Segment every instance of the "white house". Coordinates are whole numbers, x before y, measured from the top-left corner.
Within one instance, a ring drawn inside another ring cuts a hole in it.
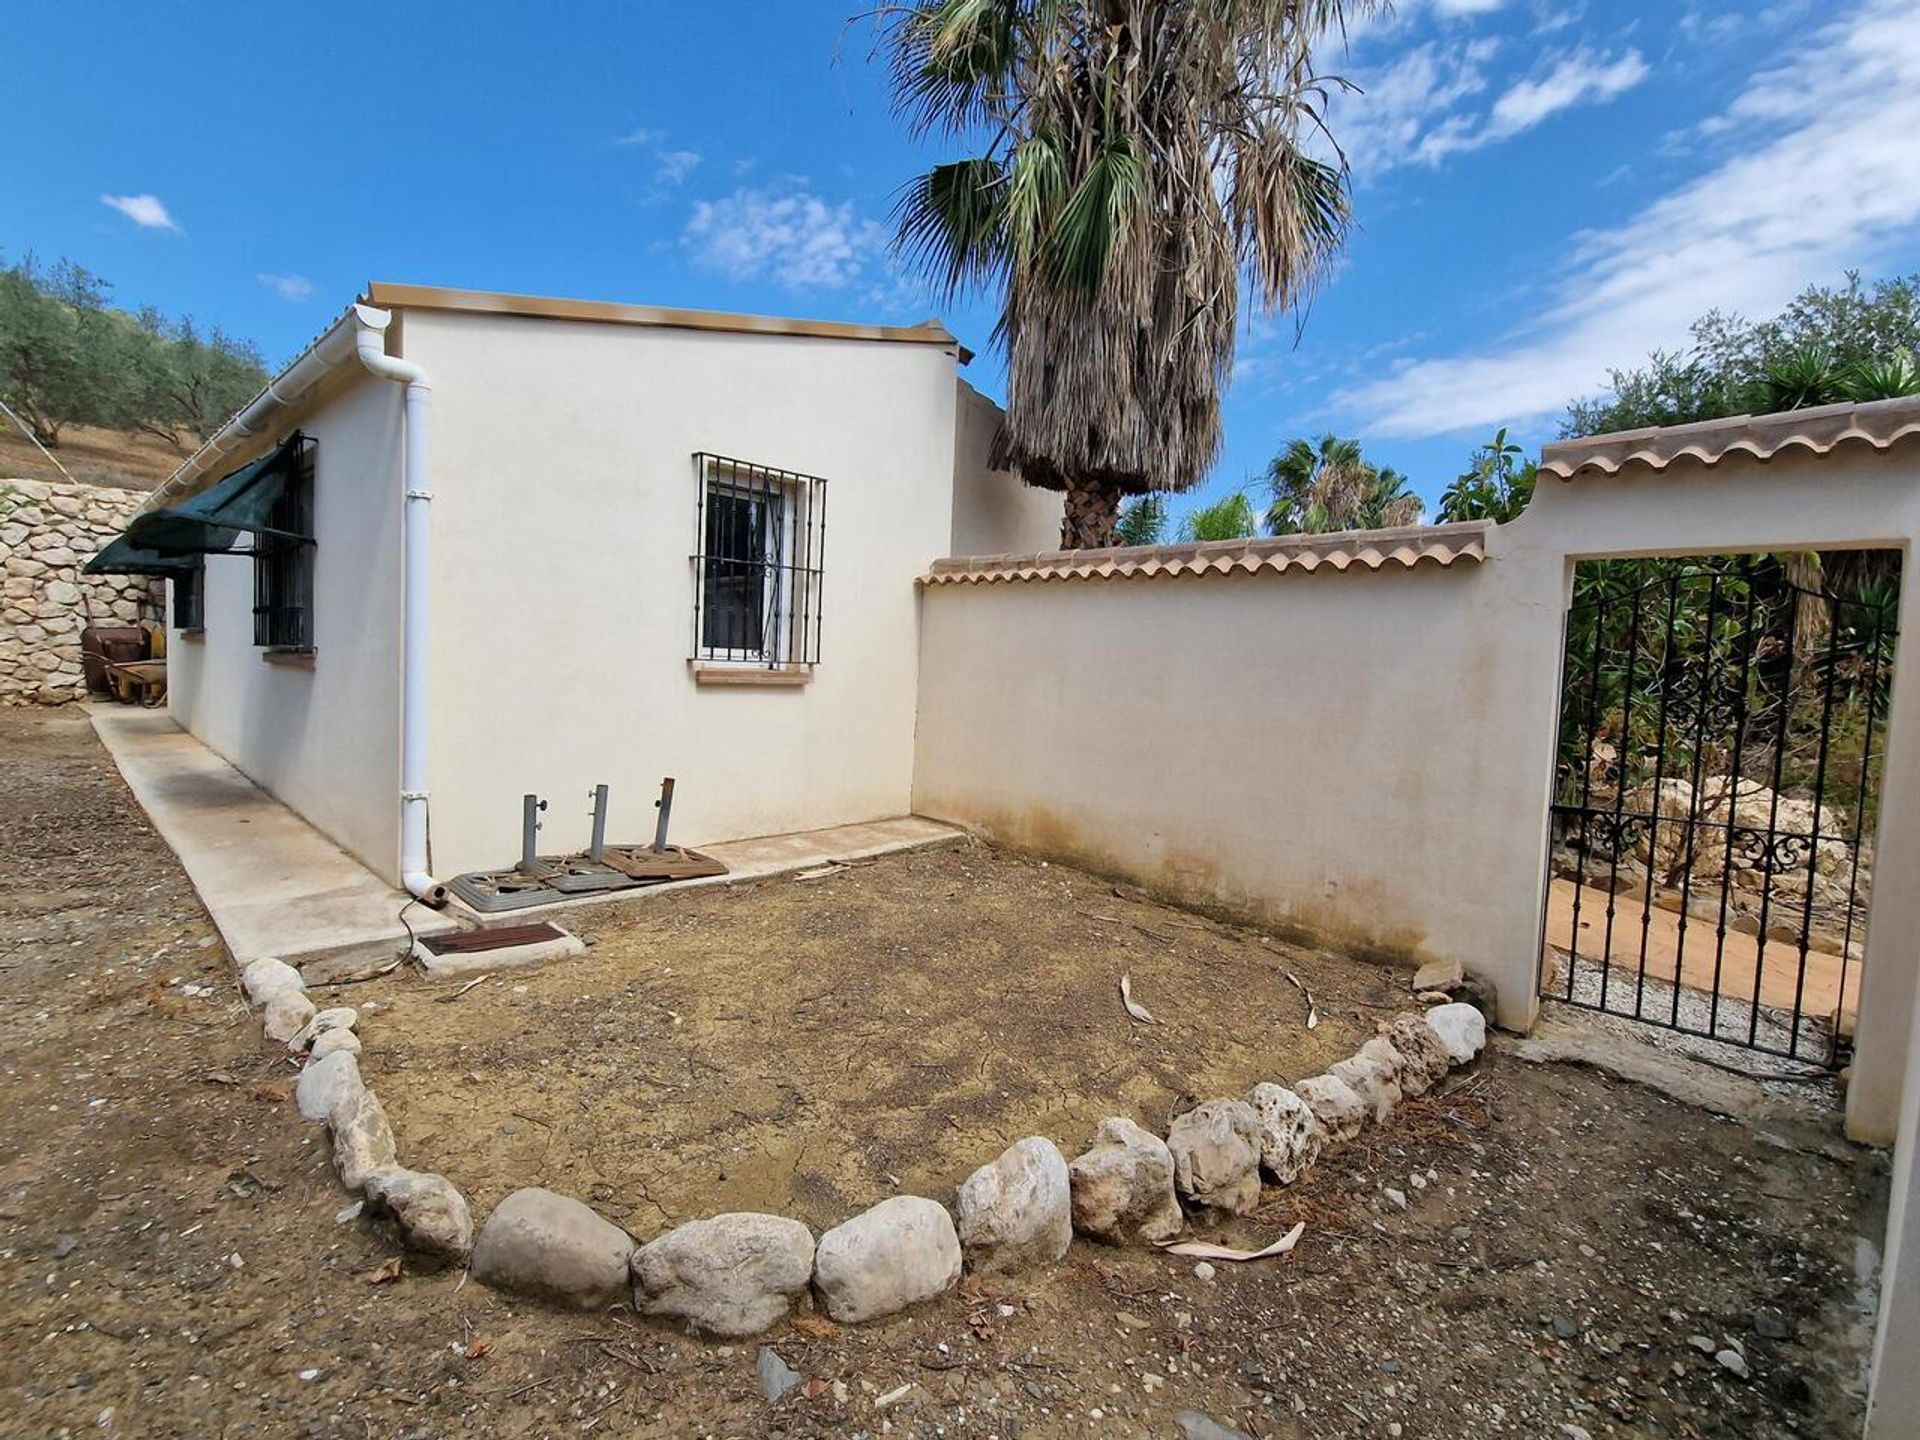
[[[521,795],[548,796],[542,851],[584,848],[592,787],[611,785],[610,836],[648,836],[659,779],[676,776],[675,837],[696,844],[901,815],[911,810],[918,659],[918,577],[942,555],[1043,549],[1057,542],[1060,500],[987,468],[998,411],[957,377],[965,352],[941,324],[886,328],[376,284],[155,494],[119,545],[171,548],[170,708],[178,722],[382,876],[420,892],[430,877],[509,865],[518,856]]]

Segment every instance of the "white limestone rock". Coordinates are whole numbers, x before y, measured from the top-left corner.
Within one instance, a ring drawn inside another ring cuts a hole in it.
[[[1426,1089],[1424,1068],[1407,1059],[1387,1034],[1378,1034],[1364,1043],[1357,1053],[1360,1058],[1369,1059],[1383,1067],[1391,1076],[1400,1093],[1396,1100],[1410,1097]]]
[[[300,1051],[309,1049],[320,1036],[339,1030],[351,1030],[356,1026],[359,1016],[357,1010],[350,1006],[337,1006],[317,1011],[301,1030],[287,1042],[289,1050]]]
[[[903,1195],[890,1198],[823,1234],[816,1249],[814,1285],[830,1317],[844,1324],[884,1317],[945,1292],[959,1280],[963,1256],[955,1226],[945,1207],[922,1197]]]
[[[1069,1171],[1064,1157],[1049,1139],[1029,1136],[1015,1143],[989,1164],[976,1170],[959,1188],[957,1199],[958,1233],[969,1268],[980,1273],[1004,1273],[1059,1261],[1071,1247],[1072,1229]]]
[[[1115,1245],[1148,1244],[1175,1237],[1185,1224],[1175,1187],[1173,1157],[1164,1141],[1126,1117],[1112,1117],[1102,1122],[1089,1150],[1069,1163],[1072,1228],[1095,1239]]]
[[[593,1310],[616,1304],[625,1296],[635,1242],[627,1232],[575,1199],[540,1187],[520,1189],[502,1200],[484,1224],[474,1244],[468,1270],[474,1279],[498,1289],[541,1297],[576,1309]]]
[[[350,1190],[362,1190],[375,1172],[396,1165],[396,1145],[384,1108],[373,1092],[363,1089],[356,1095],[343,1098],[329,1111],[328,1121],[332,1131],[334,1167],[343,1185]]]
[[[1328,1070],[1332,1076],[1345,1082],[1368,1106],[1370,1117],[1375,1123],[1384,1123],[1403,1097],[1392,1066],[1382,1060],[1368,1056],[1363,1052],[1336,1063]]]
[[[338,1028],[320,1035],[311,1045],[310,1057],[317,1059],[336,1052],[344,1052],[356,1055],[360,1054],[364,1046],[354,1029]]]
[[[1456,1066],[1468,1063],[1486,1046],[1486,1019],[1476,1006],[1465,1003],[1451,1003],[1435,1007],[1425,1013],[1424,1020],[1436,1033],[1445,1047],[1450,1061]]]
[[[1280,1185],[1290,1185],[1315,1163],[1326,1141],[1326,1132],[1309,1105],[1294,1091],[1274,1083],[1260,1083],[1251,1090],[1246,1098],[1259,1120],[1261,1163],[1269,1175]]]
[[[306,1027],[316,1013],[314,1006],[303,992],[292,990],[279,990],[270,995],[265,1004],[263,1021],[265,1033],[268,1039],[284,1042],[290,1041]]]
[[[243,988],[251,1004],[264,1005],[275,994],[287,991],[302,993],[307,988],[298,970],[276,958],[262,958],[249,963],[242,971],[241,979]]]
[[[1348,1140],[1359,1134],[1371,1113],[1371,1106],[1343,1080],[1332,1074],[1324,1074],[1299,1081],[1293,1089],[1307,1103],[1324,1130],[1327,1144]]]
[[[294,1089],[296,1105],[304,1117],[315,1122],[328,1121],[336,1109],[357,1102],[364,1089],[356,1057],[347,1053],[336,1053],[308,1063],[301,1072]]]
[[[1252,1107],[1241,1100],[1219,1099],[1207,1101],[1175,1118],[1166,1140],[1174,1162],[1176,1188],[1182,1196],[1196,1204],[1240,1214],[1250,1213],[1258,1205],[1260,1193],[1260,1121]]]
[[[369,1209],[392,1217],[409,1248],[446,1260],[463,1261],[471,1251],[473,1235],[471,1216],[463,1196],[446,1178],[437,1174],[413,1171],[397,1165],[376,1170],[367,1180],[364,1189]]]
[[[630,1263],[634,1306],[640,1314],[678,1320],[697,1333],[740,1339],[762,1332],[785,1318],[795,1298],[806,1291],[814,1271],[815,1245],[810,1229],[798,1221],[768,1214],[726,1213],[684,1224],[632,1252]]]
[[[1422,1013],[1407,1013],[1396,1017],[1389,1026],[1387,1037],[1407,1063],[1401,1077],[1402,1089],[1411,1094],[1422,1094],[1445,1078],[1451,1068],[1448,1051]],[[1409,1088],[1410,1080],[1418,1088]]]

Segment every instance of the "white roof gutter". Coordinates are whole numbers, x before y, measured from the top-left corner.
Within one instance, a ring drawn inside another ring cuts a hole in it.
[[[154,491],[141,510],[151,510],[175,503],[224,471],[223,461],[254,439],[276,433],[284,413],[308,401],[321,378],[354,356],[355,335],[366,324],[383,331],[390,318],[388,313],[357,304],[349,307],[329,329],[273,378]]]

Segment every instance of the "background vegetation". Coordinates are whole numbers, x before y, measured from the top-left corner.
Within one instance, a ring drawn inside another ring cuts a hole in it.
[[[0,399],[16,412],[40,444],[54,450],[68,426],[95,426],[157,435],[183,450],[204,440],[267,381],[265,367],[256,347],[216,329],[203,331],[189,318],[170,318],[150,306],[133,312],[111,306],[109,282],[68,260],[43,268],[30,256],[0,270]]]

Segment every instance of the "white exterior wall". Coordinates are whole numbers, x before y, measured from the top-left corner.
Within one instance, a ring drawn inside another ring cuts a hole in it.
[[[1054,549],[1060,542],[1064,495],[1024,484],[1015,473],[991,468],[991,447],[1003,419],[1001,408],[961,380],[956,415],[952,533],[948,555],[1030,553]]]
[[[1920,471],[1911,448],[1896,457],[1871,452],[1675,467],[1662,474],[1544,480],[1527,514],[1488,536],[1486,562],[1427,569],[926,585],[915,810],[978,827],[994,838],[1092,864],[1182,897],[1412,959],[1450,956],[1497,981],[1501,1022],[1525,1030],[1534,1018],[1563,629],[1573,561],[1601,555],[1900,546],[1920,532]],[[1890,1142],[1899,1110],[1920,932],[1920,889],[1889,881],[1874,894],[1849,1119],[1856,1136]],[[1876,872],[1886,878],[1920,871],[1920,582],[1903,589],[1904,650],[1897,666]]]
[[[431,864],[436,875],[509,865],[518,857],[521,795],[546,796],[542,851],[584,848],[592,786],[612,785],[609,839],[649,839],[660,777],[677,778],[673,836],[689,845],[905,814],[910,807],[918,649],[915,576],[952,547],[957,360],[943,345],[720,333],[418,310],[404,315],[403,352],[431,375],[435,398],[430,769]],[[827,478],[821,663],[804,687],[697,686],[691,671],[697,450]]]
[[[169,633],[169,708],[176,721],[377,873],[397,880],[401,448],[401,387],[350,374],[347,383],[296,424],[318,442],[315,478],[314,658],[311,666],[269,662],[253,643],[253,561],[243,556],[209,555],[206,568],[204,633],[196,638]]]

